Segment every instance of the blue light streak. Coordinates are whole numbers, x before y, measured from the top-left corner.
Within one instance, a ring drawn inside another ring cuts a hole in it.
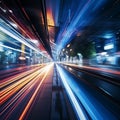
[[[101,8],[99,7],[107,1],[105,0],[87,0],[89,1],[83,0],[85,1],[75,1],[78,2],[79,6],[77,8],[75,2],[71,3],[72,4],[73,4],[69,10],[68,8],[68,12],[71,8],[71,10],[76,10],[71,12],[74,13],[74,14],[71,19],[72,20],[69,20],[70,18],[70,14],[67,15],[69,16],[66,16],[68,20],[67,19],[66,21],[61,27],[61,29],[58,35],[57,40],[58,48],[57,46],[58,51],[59,51],[67,45],[77,33],[77,31],[82,31],[82,29],[92,21],[95,15],[95,11],[99,9],[97,8]]]
[[[79,119],[83,120],[83,119],[80,117],[82,113],[84,119],[85,119],[86,116],[83,115],[85,113],[81,112],[81,110],[80,105],[78,103],[75,97],[76,95],[77,97],[85,108],[88,113],[92,119],[93,120],[117,120],[117,118],[104,107],[98,100],[89,93],[90,92],[84,89],[82,85],[78,84],[74,79],[67,74],[65,70],[60,67],[61,66],[56,65],[61,78],[67,92],[71,100],[72,101],[75,108],[79,117]],[[77,103],[77,108],[76,106]],[[79,112],[78,110],[79,108]]]
[[[57,65],[57,68],[61,77],[63,83],[68,94],[70,98],[70,100],[71,100],[73,105],[80,120],[87,120],[84,114],[84,112],[83,112],[81,107],[80,107],[78,102],[76,98],[75,97],[75,96],[72,91],[65,78],[63,75],[61,68]]]

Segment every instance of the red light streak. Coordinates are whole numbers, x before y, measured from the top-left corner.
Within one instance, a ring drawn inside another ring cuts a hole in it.
[[[120,75],[120,71],[114,70],[112,70],[108,68],[104,68],[100,67],[102,68],[98,67],[100,68],[95,67],[85,66],[81,66],[80,68],[87,68],[87,69],[100,71],[107,72],[113,74]],[[67,64],[65,65],[75,66],[73,67],[78,67],[79,69],[79,67],[80,66],[71,64]]]
[[[25,77],[25,76],[30,74],[31,73],[32,73],[37,70],[41,68],[42,67],[37,67],[39,68],[35,68],[31,70],[18,74],[20,75],[15,75],[11,77],[4,79],[0,81],[0,88],[2,88],[8,85],[13,82],[14,82],[23,77]]]
[[[21,79],[13,84],[2,90],[0,96],[0,104],[3,104],[6,100],[10,98],[10,96],[11,96],[16,92],[18,91],[28,83],[35,77],[39,74],[40,74],[40,72],[44,69],[46,68],[44,68],[40,69],[40,70],[33,73],[32,74],[33,70],[30,75],[26,77]],[[17,80],[18,79],[17,75],[16,78],[12,80],[11,80],[13,83],[13,80]],[[22,76],[19,77],[24,77],[24,75],[23,73]],[[8,84],[7,82],[5,85]],[[9,82],[10,84],[10,80]]]

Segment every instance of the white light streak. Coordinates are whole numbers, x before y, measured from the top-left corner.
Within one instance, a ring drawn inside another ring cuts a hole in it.
[[[9,31],[4,28],[0,26],[0,30],[8,35],[16,40],[17,40],[22,43],[29,47],[30,48],[36,51],[37,52],[39,51],[37,50],[32,46],[26,42],[19,38]]]
[[[27,41],[25,41],[25,38],[22,36],[19,33],[11,28],[10,28],[10,26],[7,28],[6,27],[3,27],[1,23],[0,30],[9,36],[7,35],[20,42],[20,43],[22,43],[28,47],[45,57],[48,58],[46,55],[43,54],[38,48],[33,47],[32,45],[28,43]],[[13,30],[16,34],[15,34],[12,31]],[[4,22],[2,19],[0,19],[1,20]],[[6,24],[7,24],[7,23]],[[17,34],[18,34],[18,35]],[[19,35],[19,36],[18,36]],[[14,48],[13,49],[14,49]]]
[[[60,68],[58,65],[56,65],[58,70],[61,77],[61,79],[63,83],[70,98],[72,102],[72,104],[73,104],[77,114],[80,120],[87,120],[82,110],[82,109],[79,104],[76,98],[75,97],[75,96],[72,91],[70,87],[66,81],[65,77],[64,77]]]
[[[21,50],[10,47],[2,44],[0,44],[0,46],[10,49],[16,51],[29,54],[30,53],[25,52]]]

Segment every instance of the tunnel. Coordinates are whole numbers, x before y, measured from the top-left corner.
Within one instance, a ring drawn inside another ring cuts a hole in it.
[[[0,0],[0,92],[0,110],[1,120],[120,120],[120,0]]]

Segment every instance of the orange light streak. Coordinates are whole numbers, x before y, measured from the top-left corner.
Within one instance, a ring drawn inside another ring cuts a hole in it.
[[[11,99],[10,102],[9,102],[4,107],[1,113],[0,113],[0,115],[5,112],[5,110],[6,110],[20,97],[24,98],[22,97],[23,95],[22,95],[23,93],[25,94],[24,92],[28,92],[26,94],[29,93],[29,92],[34,85],[34,83],[36,83],[36,81],[34,82],[34,80],[28,83],[26,86],[21,89],[21,90]],[[18,104],[20,103],[17,101]],[[34,78],[35,79],[35,78]],[[22,96],[21,95],[22,95]],[[25,96],[25,95],[24,95]],[[21,99],[22,100],[22,99]]]
[[[41,85],[45,79],[51,68],[52,66],[53,68],[53,64],[46,67],[46,72],[39,84],[31,98],[26,106],[19,119],[19,120],[23,120],[25,116],[31,105],[37,94],[39,89],[40,89]]]
[[[18,81],[18,82],[3,90],[0,95],[0,104],[2,104],[8,99],[15,93],[24,86],[32,80],[37,74],[35,73],[25,78],[20,81]]]
[[[43,69],[41,73],[35,78],[33,78],[35,79],[31,81],[26,85],[24,85],[26,86],[22,88],[12,99],[9,103],[5,105],[4,109],[3,109],[1,114],[5,112],[5,110],[7,110],[9,106],[10,108],[10,111],[7,115],[6,113],[5,119],[8,119],[10,114],[14,111],[14,110],[25,97],[28,93],[29,95],[29,93],[34,86],[35,88],[35,85],[38,85],[40,78],[41,75],[45,73],[43,72],[46,72],[46,69]],[[12,104],[14,103],[15,101],[15,104],[13,105]],[[13,106],[11,107],[10,107],[11,105]]]
[[[40,70],[35,72],[28,76],[24,78],[19,81],[18,81],[15,83],[2,90],[0,94],[0,104],[2,104],[8,99],[15,93],[18,91],[32,80],[33,80],[33,78],[40,74],[41,70],[43,72],[45,68],[45,67],[41,69]]]
[[[3,79],[0,83],[0,88],[2,88],[13,82],[14,82],[23,77],[30,74],[31,73],[32,73],[37,70],[41,68],[40,66],[39,68],[35,68],[31,70],[18,74],[20,75],[15,75],[6,79]]]

